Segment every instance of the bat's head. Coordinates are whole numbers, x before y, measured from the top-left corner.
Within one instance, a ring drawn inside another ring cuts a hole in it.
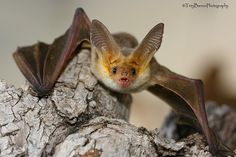
[[[151,77],[150,61],[151,61],[156,51],[157,51],[161,44],[164,26],[165,25],[161,23],[152,28],[151,30],[137,47],[132,49],[128,48],[122,48],[117,44],[115,40],[111,34],[102,23],[96,20],[92,20],[92,24],[90,38],[92,46],[92,71],[97,78],[108,87],[116,91],[123,92],[131,92],[140,90],[147,84]]]

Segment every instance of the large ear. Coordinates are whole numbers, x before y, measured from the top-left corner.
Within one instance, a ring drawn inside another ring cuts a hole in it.
[[[160,23],[158,24],[149,31],[151,32],[148,33],[140,44],[130,57],[131,57],[132,62],[133,62],[140,66],[145,67],[147,66],[157,50],[158,50],[161,44],[162,40],[162,38],[164,30],[164,24],[162,23]]]
[[[101,22],[97,20],[93,20],[92,22],[90,38],[92,46],[92,48],[96,48],[95,49],[98,54],[100,58],[101,57],[110,63],[112,63],[116,61],[120,56],[120,49],[119,47],[113,38],[111,34],[107,29]]]

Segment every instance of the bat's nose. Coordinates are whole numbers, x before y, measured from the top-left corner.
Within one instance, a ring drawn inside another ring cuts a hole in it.
[[[123,71],[122,74],[123,77],[127,77],[128,75],[128,71]]]

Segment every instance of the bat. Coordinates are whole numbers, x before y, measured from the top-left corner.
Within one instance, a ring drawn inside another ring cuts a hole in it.
[[[154,57],[154,55],[161,45],[164,31],[164,24],[162,23],[158,24],[152,28],[139,45],[135,39],[132,39],[131,35],[121,34],[112,35],[104,25],[97,20],[93,20],[90,32],[91,51],[92,55],[91,70],[100,82],[112,90],[122,93],[128,93],[137,92],[145,89],[167,102],[180,117],[181,121],[201,129],[205,136],[209,145],[210,152],[215,156],[223,156],[234,155],[234,152],[226,146],[222,144],[214,132],[209,128],[205,109],[205,105],[203,91],[203,84],[201,80],[187,78],[171,71],[167,68],[159,64]]]
[[[121,33],[112,35],[102,23],[97,20],[91,22],[83,10],[79,8],[76,12],[71,27],[67,30],[65,34],[58,38],[50,45],[41,42],[32,46],[20,48],[13,54],[15,60],[18,66],[31,85],[34,92],[39,96],[43,96],[50,93],[56,81],[77,48],[91,48],[91,71],[102,84],[114,91],[122,93],[129,93],[147,90],[166,101],[176,112],[180,117],[181,121],[197,127],[202,130],[207,140],[210,151],[214,156],[223,156],[234,155],[234,152],[224,145],[221,142],[214,132],[209,128],[205,108],[203,93],[203,85],[201,80],[192,79],[182,76],[171,71],[157,62],[154,55],[159,48],[161,44],[164,31],[164,24],[161,23],[152,28],[140,44],[137,41],[132,35],[125,33]]]
[[[50,45],[40,42],[34,45],[26,47],[19,48],[13,53],[13,57],[17,65],[25,77],[31,85],[31,93],[40,97],[47,95],[51,92],[53,88],[56,81],[62,72],[73,55],[73,53],[78,46],[83,46],[84,49],[89,41],[90,35],[89,36],[91,22],[85,13],[82,8],[78,8],[75,13],[74,18],[72,24],[69,29],[65,33],[65,34],[54,40],[54,42]]]

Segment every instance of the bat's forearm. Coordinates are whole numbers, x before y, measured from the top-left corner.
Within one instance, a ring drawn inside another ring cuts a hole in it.
[[[214,155],[225,156],[234,154],[228,147],[224,146],[209,127],[205,109],[205,106],[203,90],[203,84],[201,80],[192,79],[179,75],[160,65],[158,65],[158,72],[153,75],[153,80],[156,84],[148,88],[149,91],[155,95],[161,98],[165,101],[176,111],[178,115],[182,117],[181,120],[188,120],[184,122],[190,123],[190,125],[195,125],[195,127],[200,127],[205,135],[209,145],[211,151]]]

